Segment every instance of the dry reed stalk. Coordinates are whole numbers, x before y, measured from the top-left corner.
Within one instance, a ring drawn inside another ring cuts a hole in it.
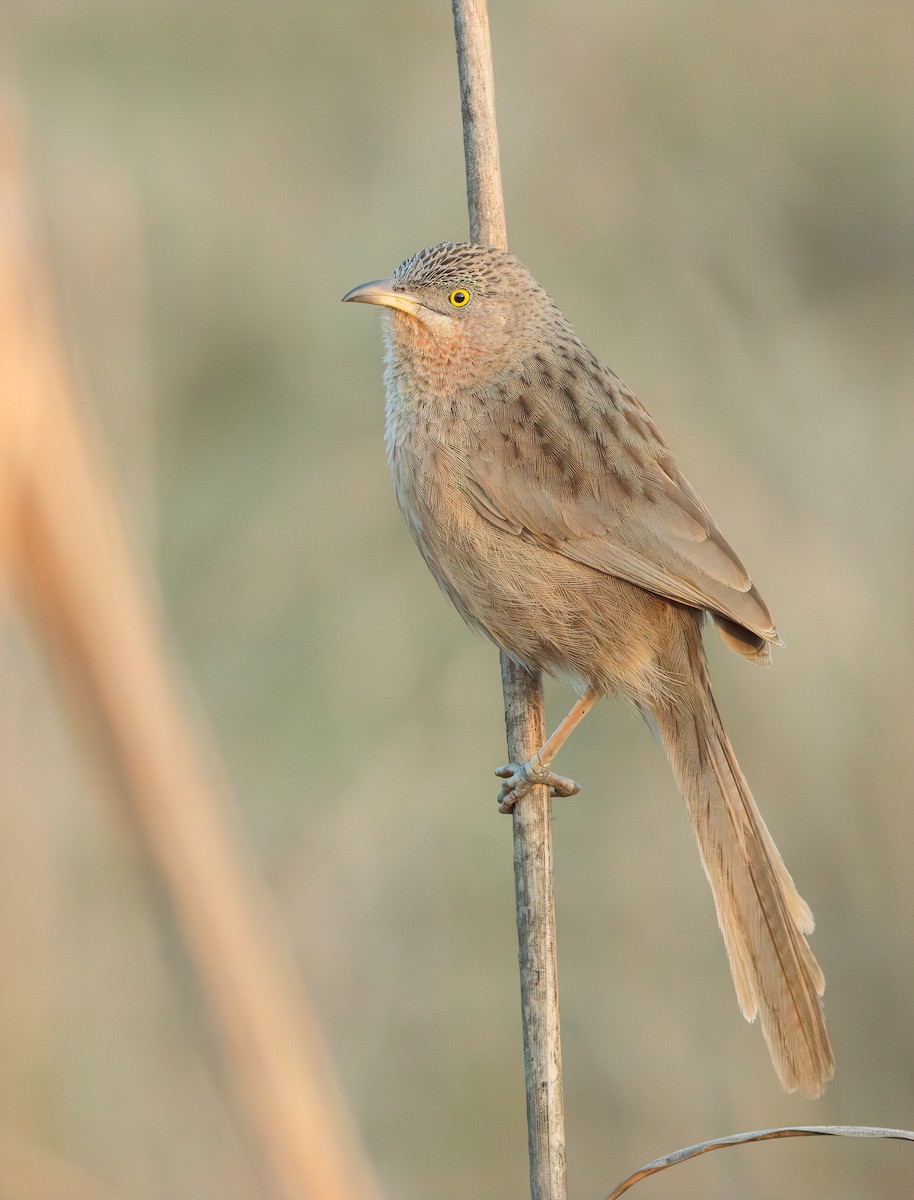
[[[164,652],[160,618],[129,551],[99,439],[76,404],[60,340],[28,236],[28,212],[14,137],[0,124],[0,463],[0,535],[5,530],[10,580],[38,635],[64,659],[78,704],[90,707],[105,735],[108,754],[122,782],[125,803],[169,895],[225,1053],[229,1071],[278,1195],[288,1200],[373,1200],[379,1193],[350,1120],[314,1016],[306,1001],[256,870],[242,850],[227,783],[215,753],[187,725]]]
[[[18,161],[16,125],[11,117],[0,114],[0,145],[3,151],[0,182],[0,334],[0,584],[5,583],[8,575],[14,532],[14,497],[24,463],[29,460],[35,409],[23,397],[34,394],[41,372],[41,362],[23,355],[22,347],[28,343],[35,304],[34,288],[25,259],[27,240],[25,208],[18,189],[11,181],[12,162]]]
[[[513,808],[515,879],[531,1185],[532,1200],[564,1200],[566,1193],[565,1143],[556,948],[550,789],[537,785]],[[471,240],[491,247],[508,248],[499,162],[491,50],[486,0],[452,0],[459,71]],[[501,653],[501,664],[509,761],[524,762],[544,743],[546,736],[541,682]]]

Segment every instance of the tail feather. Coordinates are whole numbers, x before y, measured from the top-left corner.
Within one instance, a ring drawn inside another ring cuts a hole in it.
[[[710,882],[741,1010],[750,1022],[757,1016],[783,1087],[816,1097],[833,1074],[834,1064],[820,998],[824,990],[824,976],[804,937],[814,926],[811,910],[801,897],[763,821],[724,730],[705,675],[703,686],[655,709],[655,716],[689,812],[706,874]]]

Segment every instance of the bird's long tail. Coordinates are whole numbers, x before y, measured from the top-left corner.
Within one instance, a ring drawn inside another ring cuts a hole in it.
[[[776,1071],[784,1087],[815,1098],[834,1073],[834,1059],[825,1026],[821,1000],[825,979],[804,935],[812,932],[814,923],[811,911],[798,892],[763,821],[724,730],[711,692],[702,654],[700,668],[689,685],[671,701],[654,707],[654,715],[686,803],[710,884],[741,1009],[748,1021],[758,1016]]]

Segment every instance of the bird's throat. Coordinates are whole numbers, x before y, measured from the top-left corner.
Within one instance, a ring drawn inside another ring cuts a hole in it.
[[[412,316],[397,310],[387,309],[384,313],[384,332],[388,350],[387,359],[389,371],[396,377],[401,392],[419,399],[424,396],[441,397],[454,394],[473,384],[485,368],[459,324],[439,314],[431,314],[431,319]]]

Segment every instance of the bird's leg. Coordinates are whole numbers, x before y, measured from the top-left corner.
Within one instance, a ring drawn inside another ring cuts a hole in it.
[[[572,780],[553,773],[550,769],[551,762],[572,732],[599,699],[600,694],[592,685],[577,702],[561,723],[538,751],[522,765],[510,763],[497,769],[496,774],[504,780],[498,795],[499,811],[505,813],[510,812],[518,800],[535,784],[548,784],[553,796],[571,796],[580,791],[579,785]]]

